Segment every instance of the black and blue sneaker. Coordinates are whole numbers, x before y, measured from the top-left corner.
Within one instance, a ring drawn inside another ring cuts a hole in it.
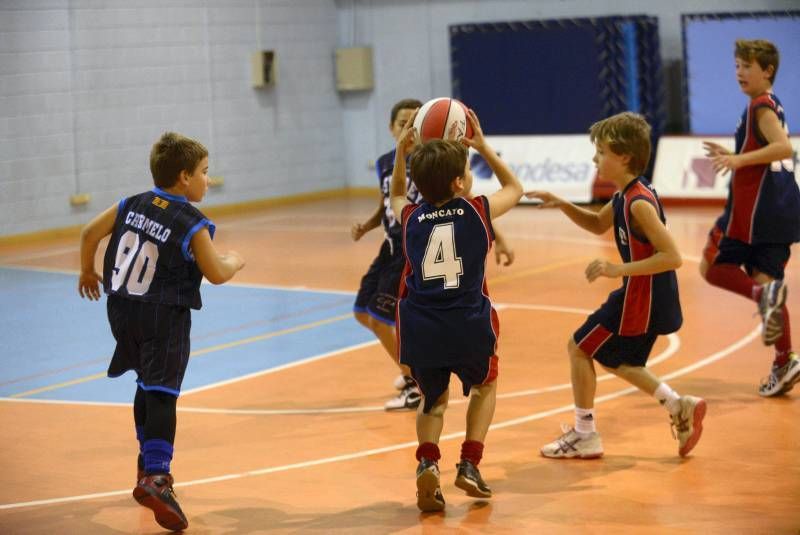
[[[440,474],[438,466],[436,462],[422,457],[416,472],[417,476],[417,504],[419,509],[424,512],[433,512],[442,511],[445,507],[445,501],[440,486]]]
[[[457,476],[454,484],[459,488],[465,491],[468,496],[478,498],[488,498],[492,496],[492,492],[490,487],[485,482],[482,478],[478,469],[471,461],[463,459],[456,465],[457,471]]]

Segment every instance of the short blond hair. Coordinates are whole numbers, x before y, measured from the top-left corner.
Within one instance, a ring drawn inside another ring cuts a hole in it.
[[[748,40],[740,39],[735,41],[735,47],[734,56],[749,62],[756,61],[762,69],[766,71],[771,64],[774,68],[770,78],[770,83],[774,84],[779,64],[779,53],[777,48],[772,42],[765,40]]]
[[[651,127],[642,115],[631,112],[623,112],[594,123],[589,130],[591,143],[603,142],[607,144],[611,151],[618,155],[627,155],[631,157],[627,168],[634,174],[641,175],[647,167],[651,152]]]

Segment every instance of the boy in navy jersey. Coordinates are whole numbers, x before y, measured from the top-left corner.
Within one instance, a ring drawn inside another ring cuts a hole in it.
[[[463,443],[455,484],[470,496],[488,498],[492,491],[483,480],[477,467],[482,457],[485,437],[494,412],[496,393],[497,362],[496,347],[499,328],[496,313],[489,300],[485,277],[485,262],[494,238],[493,221],[517,204],[522,192],[520,182],[486,142],[474,111],[468,110],[468,117],[474,129],[474,137],[461,142],[437,140],[427,142],[414,150],[409,159],[411,177],[424,199],[413,205],[406,197],[406,157],[415,139],[412,115],[399,136],[391,186],[391,208],[402,226],[403,251],[406,262],[401,279],[397,315],[398,350],[400,362],[408,366],[423,395],[423,401],[417,412],[417,431],[419,446],[415,454],[419,464],[417,470],[418,507],[423,511],[441,511],[445,505],[440,486],[438,462],[440,455],[438,445],[449,395],[450,374],[455,372],[462,382],[464,395],[471,394],[467,415],[466,439]],[[488,198],[483,196],[468,200],[472,179],[465,145],[473,147],[483,156],[498,177],[502,188]]]
[[[356,320],[373,332],[395,364],[399,367],[401,374],[395,381],[395,387],[400,391],[397,396],[387,401],[384,408],[389,411],[416,409],[421,399],[419,389],[411,376],[409,367],[397,361],[395,326],[395,311],[400,277],[405,261],[402,251],[401,229],[390,207],[390,184],[395,158],[395,148],[376,159],[376,169],[381,193],[378,205],[371,217],[362,223],[355,223],[351,229],[351,237],[356,242],[369,231],[383,225],[385,237],[378,254],[363,277],[354,305],[354,313]],[[393,138],[396,140],[416,108],[423,106],[417,99],[402,99],[391,108],[389,128]],[[496,237],[495,252],[497,263],[501,262],[501,255],[507,256],[505,266],[513,262],[513,252],[498,233]],[[410,178],[406,176],[407,198],[411,203],[421,202],[421,195]]]
[[[81,270],[78,289],[81,296],[98,301],[101,281],[106,294],[109,323],[117,344],[108,371],[109,377],[118,377],[130,369],[137,373],[137,388],[134,400],[134,421],[140,448],[136,486],[132,494],[139,503],[153,510],[156,520],[162,527],[172,530],[187,529],[188,522],[175,498],[170,470],[176,426],[176,404],[189,357],[190,308],[201,309],[199,287],[203,276],[216,285],[226,282],[245,264],[237,253],[218,254],[212,242],[215,226],[189,203],[202,201],[208,186],[208,151],[196,141],[174,133],[165,133],[152,147],[150,165],[155,186],[152,190],[123,199],[93,219],[81,232]],[[95,255],[100,241],[109,234],[102,277],[95,272]]]
[[[419,405],[421,397],[419,390],[412,378],[408,367],[396,361],[395,310],[400,276],[404,263],[400,230],[390,206],[389,197],[390,184],[395,157],[395,149],[377,158],[376,167],[381,194],[376,211],[364,223],[355,223],[351,229],[351,237],[355,242],[371,230],[383,224],[385,236],[378,255],[362,278],[354,306],[354,315],[357,321],[372,331],[400,370],[401,374],[394,384],[400,391],[397,396],[387,401],[384,406],[387,411],[409,409],[414,409]],[[422,103],[415,99],[402,99],[391,108],[389,128],[395,141],[413,113]],[[406,178],[407,197],[410,202],[418,202],[421,196],[411,180]]]
[[[613,181],[619,190],[599,212],[583,209],[548,192],[538,191],[527,193],[527,197],[543,200],[543,206],[559,207],[576,225],[596,234],[602,234],[613,226],[616,245],[624,263],[618,264],[597,258],[587,266],[585,273],[589,283],[601,276],[624,279],[622,287],[612,292],[605,303],[575,332],[568,345],[575,412],[575,427],[565,427],[564,434],[541,449],[542,456],[553,458],[597,458],[603,456],[603,446],[595,424],[594,400],[596,388],[595,360],[607,370],[654,397],[669,411],[679,444],[679,455],[686,456],[699,440],[706,408],[705,401],[699,398],[679,395],[644,367],[658,335],[678,331],[682,321],[675,270],[683,263],[680,254],[666,226],[662,206],[653,188],[640,174],[647,166],[650,156],[650,127],[641,115],[625,112],[595,123],[590,129],[590,138],[597,148],[594,160],[601,178]]]
[[[800,378],[800,359],[792,350],[788,309],[786,305],[786,287],[783,282],[784,270],[790,256],[790,244],[800,241],[800,194],[794,173],[793,149],[790,143],[783,107],[772,90],[779,63],[778,50],[771,42],[762,40],[737,40],[735,44],[736,77],[741,89],[751,99],[737,126],[735,154],[713,142],[703,143],[716,171],[731,171],[728,200],[724,211],[710,232],[700,269],[708,282],[756,302],[762,319],[762,340],[767,345],[775,345],[774,359],[770,373],[761,383],[758,394],[765,397],[781,395],[789,391]]]

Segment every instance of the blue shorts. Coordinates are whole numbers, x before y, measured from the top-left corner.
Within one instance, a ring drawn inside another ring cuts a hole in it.
[[[657,338],[659,334],[650,332],[637,336],[620,336],[610,331],[599,322],[596,313],[590,316],[587,320],[573,335],[574,343],[588,356],[596,360],[605,367],[615,369],[624,364],[629,366],[644,367],[648,359]]]
[[[451,373],[457,374],[462,383],[463,396],[468,396],[472,387],[488,384],[496,380],[498,373],[498,357],[494,355],[484,359],[469,361],[462,366],[441,368],[412,367],[411,372],[424,397],[423,413],[428,413],[439,398],[449,387]]]
[[[385,240],[382,245],[378,255],[371,264],[367,272],[362,278],[359,290],[354,305],[354,311],[368,314],[372,317],[390,326],[395,326],[396,305],[400,279],[405,263],[405,258],[400,247],[393,248],[389,241]]]
[[[112,332],[117,344],[107,372],[109,377],[117,377],[132,369],[137,373],[139,386],[145,390],[156,390],[178,396],[188,363],[190,351],[190,341],[191,313],[189,308],[130,299],[109,295],[107,301],[107,313]]]

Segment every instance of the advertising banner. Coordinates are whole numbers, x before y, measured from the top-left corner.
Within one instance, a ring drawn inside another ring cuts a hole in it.
[[[487,136],[488,141],[515,173],[522,183],[524,191],[539,190],[546,190],[573,202],[585,203],[591,201],[595,169],[592,159],[594,155],[594,147],[589,140],[588,134],[574,135],[526,136]],[[474,180],[472,191],[475,195],[489,194],[499,189],[499,183],[483,158],[476,151],[471,151],[470,162]],[[524,198],[520,202],[531,202]]]

